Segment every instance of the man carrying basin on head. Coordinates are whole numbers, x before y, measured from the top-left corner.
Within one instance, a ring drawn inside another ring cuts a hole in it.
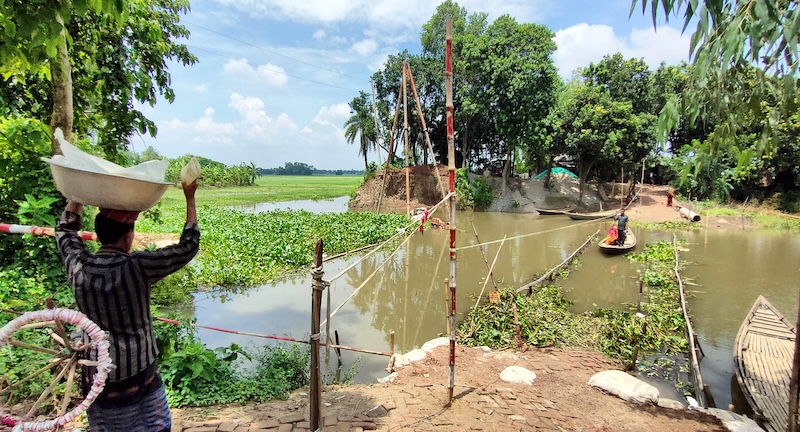
[[[182,182],[186,203],[186,222],[179,243],[152,251],[131,252],[134,236],[134,224],[139,212],[101,209],[95,220],[96,232],[102,247],[94,254],[89,253],[77,231],[81,228],[83,203],[69,201],[56,227],[56,242],[80,311],[109,333],[110,347],[109,351],[114,367],[109,373],[105,388],[88,410],[90,431],[139,431],[148,432],[169,431],[171,427],[171,415],[164,388],[158,368],[156,340],[150,308],[150,300],[152,285],[190,262],[199,250],[200,232],[197,223],[195,196],[197,184],[196,179],[189,184]],[[84,390],[88,391],[94,371],[87,368],[84,377]]]
[[[625,208],[621,208],[619,212],[615,217],[617,221],[617,227],[618,233],[617,240],[616,244],[622,246],[625,242],[627,234],[627,224],[629,219],[627,215],[625,215]]]

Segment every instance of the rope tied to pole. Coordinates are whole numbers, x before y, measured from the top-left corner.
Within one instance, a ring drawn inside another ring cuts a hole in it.
[[[323,270],[322,265],[317,267],[311,267],[312,281],[312,289],[319,291],[323,291],[330,286],[330,282],[322,280]]]

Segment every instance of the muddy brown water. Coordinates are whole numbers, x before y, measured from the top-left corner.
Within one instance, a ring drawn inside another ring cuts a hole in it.
[[[726,407],[733,402],[738,411],[747,411],[733,376],[732,350],[737,330],[759,294],[763,294],[794,324],[800,291],[800,235],[738,229],[670,231],[636,229],[638,241],[637,252],[647,243],[662,240],[672,241],[673,234],[685,242],[683,275],[689,279],[690,312],[705,356],[701,363],[702,379],[709,386],[718,407]],[[433,229],[412,236],[395,251],[383,251],[366,258],[330,284],[330,307],[335,313],[331,320],[331,338],[338,331],[340,344],[379,351],[390,351],[390,332],[395,331],[395,352],[405,353],[446,332],[446,279],[449,275],[448,231]],[[486,292],[493,290],[492,280],[487,281],[487,264],[476,245],[473,222],[481,242],[492,242],[484,247],[489,266],[500,251],[493,272],[497,285],[520,287],[565,259],[597,229],[607,229],[608,222],[574,221],[564,216],[542,216],[523,214],[458,212],[457,219],[457,247],[468,247],[457,252],[457,306],[460,320],[486,284]],[[301,275],[234,293],[209,293],[195,295],[195,312],[198,324],[264,334],[307,338],[310,333],[311,290],[309,276]],[[624,256],[605,257],[593,243],[580,257],[581,263],[560,285],[564,287],[576,313],[599,307],[622,308],[637,302],[642,265],[629,262]],[[342,351],[344,369],[357,365],[356,382],[369,383],[386,375],[387,357]],[[200,329],[201,339],[210,347],[225,346],[234,342],[244,346],[259,346],[273,341]],[[332,260],[324,264],[324,279],[329,280],[361,257]],[[335,377],[336,357],[332,350],[328,373]],[[327,313],[326,300],[323,296],[323,321]]]

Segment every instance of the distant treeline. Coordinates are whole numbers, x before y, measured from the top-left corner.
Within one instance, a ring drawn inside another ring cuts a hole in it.
[[[258,172],[262,175],[345,175],[363,175],[364,171],[362,170],[326,170],[318,169],[308,164],[297,162],[286,162],[283,167],[271,168],[258,168]]]

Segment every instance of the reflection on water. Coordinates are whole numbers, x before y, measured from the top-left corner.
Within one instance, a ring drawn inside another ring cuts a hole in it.
[[[715,232],[696,231],[676,232],[678,238],[687,240],[683,272],[693,285],[688,286],[693,321],[706,357],[701,364],[704,382],[710,386],[718,406],[725,407],[731,402],[732,353],[733,341],[742,321],[759,294],[763,294],[793,323],[798,300],[798,267],[800,260],[800,236],[731,230]],[[432,229],[413,236],[395,252],[383,251],[361,261],[332,283],[329,290],[331,310],[343,305],[331,320],[331,332],[338,331],[341,344],[380,351],[389,351],[390,331],[396,332],[396,352],[407,352],[446,332],[447,303],[445,279],[449,277],[448,231]],[[458,213],[457,246],[464,247],[477,244],[472,223],[482,242],[493,242],[484,248],[485,260],[477,246],[457,251],[457,290],[458,320],[472,305],[485,284],[487,291],[493,290],[492,281],[486,281],[488,266],[500,252],[493,274],[497,285],[520,287],[562,261],[598,229],[606,230],[608,223],[575,221],[562,216],[539,216],[526,214]],[[247,290],[224,302],[208,293],[196,295],[197,323],[257,333],[307,338],[310,332],[311,282],[309,275],[301,275]],[[580,312],[598,307],[617,308],[635,307],[643,264],[632,263],[622,256],[610,257],[601,254],[593,244],[580,255],[580,263],[567,279],[559,282],[574,303],[573,311]],[[360,358],[358,382],[373,382],[383,375],[389,358],[342,351],[346,369]],[[200,337],[210,346],[221,346],[233,342],[246,345],[269,343],[265,340],[203,330]],[[672,241],[673,232],[639,230],[637,251],[641,251],[644,244],[659,240]],[[351,257],[324,263],[324,279],[329,280],[360,258]],[[323,319],[328,311],[323,298]]]

